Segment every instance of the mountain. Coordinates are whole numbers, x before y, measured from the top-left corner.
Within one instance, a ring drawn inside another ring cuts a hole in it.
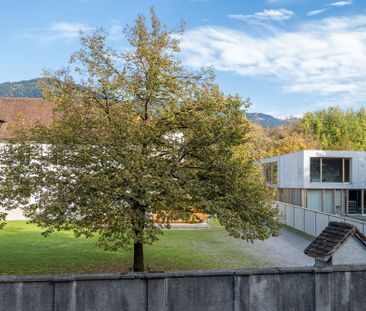
[[[28,80],[16,82],[9,82],[1,83],[0,86],[0,96],[3,97],[20,97],[35,98],[39,98],[41,97],[41,93],[38,86],[38,81],[41,79],[31,79],[33,80]]]
[[[279,119],[267,114],[261,113],[247,113],[247,118],[250,122],[258,124],[265,127],[278,127],[283,125],[288,122],[285,120]]]

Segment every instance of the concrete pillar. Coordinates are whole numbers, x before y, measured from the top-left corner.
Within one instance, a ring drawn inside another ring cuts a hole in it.
[[[364,189],[362,189],[361,192],[361,213],[364,214]]]

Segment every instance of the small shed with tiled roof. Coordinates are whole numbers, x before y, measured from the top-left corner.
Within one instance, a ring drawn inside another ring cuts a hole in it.
[[[354,226],[348,223],[342,222],[329,222],[328,226],[320,234],[305,250],[305,254],[315,259],[315,266],[322,267],[333,265],[365,264],[366,264],[366,237]]]

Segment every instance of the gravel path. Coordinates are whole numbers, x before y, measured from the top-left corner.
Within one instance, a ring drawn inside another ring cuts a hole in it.
[[[244,247],[246,252],[255,256],[262,258],[266,267],[286,267],[309,266],[314,266],[314,260],[304,254],[304,249],[309,245],[311,241],[301,236],[297,235],[285,228],[283,228],[280,237],[274,237],[264,241],[257,241],[253,243],[245,243]]]

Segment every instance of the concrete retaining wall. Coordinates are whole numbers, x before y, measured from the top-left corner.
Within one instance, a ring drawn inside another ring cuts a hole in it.
[[[321,212],[298,206],[276,201],[274,204],[278,207],[282,214],[283,222],[287,225],[301,231],[305,232],[310,235],[317,236],[323,231],[330,221],[346,222],[355,226],[366,236],[366,222],[338,215]]]
[[[52,311],[119,311],[123,310],[134,311],[146,310],[151,311],[203,311],[207,310],[216,311],[283,311],[290,310],[323,311],[364,310],[366,303],[365,287],[366,283],[366,266],[336,266],[329,268],[264,269],[221,271],[205,271],[170,273],[142,273],[54,276],[22,277],[0,276],[0,311],[7,311]]]

